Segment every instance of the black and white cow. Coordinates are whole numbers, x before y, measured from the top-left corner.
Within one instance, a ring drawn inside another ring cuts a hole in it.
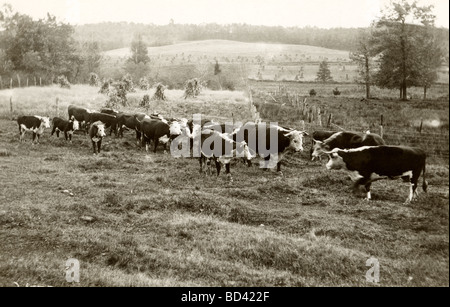
[[[421,173],[423,172],[423,181],[422,188],[426,193],[427,187],[427,183],[425,179],[425,174],[426,154],[422,149],[402,146],[391,146],[384,145],[380,146],[366,146],[354,149],[341,150],[337,148],[327,153],[330,159],[326,165],[326,169],[344,169],[354,173],[354,190],[356,191],[360,185],[364,185],[367,195],[367,200],[371,199],[370,189],[372,182],[382,179],[395,179],[400,178],[407,179],[410,183],[410,193],[406,201],[410,203],[417,194],[417,184]],[[373,173],[383,177],[372,178]]]
[[[80,129],[84,130],[86,133],[88,130],[87,122],[88,124],[90,120],[90,113],[92,113],[89,109],[73,105],[69,105],[68,107],[68,111],[69,119],[73,118],[71,117],[73,116],[80,124]]]
[[[52,121],[53,128],[52,129],[51,135],[52,135],[56,132],[58,138],[61,131],[64,132],[65,139],[70,141],[71,143],[73,133],[74,131],[79,129],[79,124],[77,120],[76,120],[74,116],[72,116],[72,118],[68,121],[59,117],[54,117]]]
[[[17,120],[19,127],[19,140],[22,141],[24,140],[24,136],[26,131],[33,131],[33,137],[32,141],[34,144],[35,138],[38,144],[39,142],[39,138],[43,133],[45,128],[50,128],[50,121],[48,117],[43,117],[35,115],[36,116],[19,116]]]
[[[166,145],[172,140],[178,136],[182,134],[182,129],[180,123],[176,121],[168,122],[164,120],[154,119],[150,119],[144,118],[140,123],[140,129],[142,136],[141,138],[142,142],[142,146],[145,146],[146,151],[148,152],[148,146],[151,140],[154,144],[154,148],[153,152],[156,153],[157,146],[161,143],[164,144],[164,148],[166,149]]]
[[[105,129],[105,127],[103,123],[99,121],[98,121],[91,124],[89,130],[89,137],[92,143],[93,149],[94,154],[99,153],[100,153],[101,149],[102,138],[106,136]]]
[[[313,151],[311,155],[313,160],[321,156],[326,152],[333,150],[334,148],[347,149],[356,148],[364,146],[374,146],[385,145],[384,141],[379,135],[371,133],[362,133],[356,132],[345,131],[341,132],[337,132],[332,135],[328,138],[323,141],[318,140],[314,141]]]
[[[100,113],[103,113],[115,116],[117,116],[120,112],[116,110],[109,108],[101,108],[100,111]]]
[[[150,117],[144,113],[137,113],[133,114],[125,113],[119,113],[117,116],[117,123],[118,135],[119,137],[123,137],[123,132],[125,128],[128,128],[134,130],[136,134],[136,141],[138,145],[140,144],[141,140],[141,129],[140,131],[141,124],[140,122],[144,120],[146,117],[146,119],[150,119]]]
[[[313,162],[316,159],[312,156],[314,149],[314,145],[316,142],[317,141],[323,141],[330,137],[337,132],[335,131],[327,131],[317,130],[319,131],[314,131],[311,135],[312,139],[310,151],[310,157]],[[320,160],[320,155],[319,158]]]
[[[221,133],[215,130],[208,129],[204,129],[201,133],[200,141],[201,145],[201,155],[199,159],[200,167],[200,173],[205,173],[204,166],[208,166],[209,173],[211,173],[211,161],[215,163],[218,177],[220,174],[222,163],[225,167],[226,175],[231,183],[232,179],[230,168],[230,163],[233,158],[240,157],[250,160],[252,157],[245,141],[238,143],[231,138],[231,134]]]
[[[285,154],[303,151],[303,135],[309,135],[305,132],[273,125],[264,125],[252,123],[247,123],[232,133],[232,139],[237,142],[245,141],[252,155],[258,155],[265,159],[262,168],[272,168],[276,162],[277,172],[281,173],[281,162]],[[248,160],[248,165],[251,165],[250,160]]]
[[[100,121],[104,124],[105,128],[110,128],[110,135],[112,135],[113,130],[115,134],[117,137],[117,119],[115,115],[112,115],[104,113],[98,112],[91,112],[89,115],[89,123],[93,123],[99,121]]]

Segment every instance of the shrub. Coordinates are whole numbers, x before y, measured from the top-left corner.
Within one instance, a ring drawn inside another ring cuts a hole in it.
[[[106,80],[105,79],[103,80],[100,88],[99,93],[106,94],[108,94],[110,90],[110,87],[113,82],[114,81],[110,78]]]
[[[150,84],[147,78],[146,77],[142,77],[141,79],[140,77],[139,84],[139,88],[142,90],[149,90],[150,88]]]
[[[66,76],[62,75],[61,75],[57,77],[57,82],[60,86],[62,88],[69,88],[70,90],[70,86],[71,86],[69,81],[68,80]]]
[[[139,104],[142,107],[149,108],[150,98],[148,94],[145,94]]]
[[[134,85],[132,78],[130,74],[126,74],[126,75],[122,77],[121,81],[126,92],[135,92]]]
[[[198,96],[201,91],[203,86],[203,82],[200,81],[196,78],[188,80],[185,83],[185,99],[188,97],[194,97]]]
[[[164,92],[166,88],[167,87],[160,83],[158,83],[153,86],[157,89],[156,90],[153,96],[153,99],[156,100],[166,100],[166,96],[165,96]]]
[[[337,86],[334,90],[333,88],[333,94],[336,96],[340,95],[342,93],[338,90]]]
[[[316,96],[317,92],[313,89],[312,88],[309,92],[309,95],[312,96]]]
[[[91,72],[89,75],[89,85],[92,86],[98,86],[100,82],[99,76],[95,73]]]

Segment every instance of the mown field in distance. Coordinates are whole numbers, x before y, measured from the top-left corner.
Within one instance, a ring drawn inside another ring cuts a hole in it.
[[[103,153],[93,157],[90,143],[84,135],[76,134],[72,145],[51,135],[47,129],[39,145],[31,145],[29,133],[25,143],[19,143],[17,123],[9,119],[9,92],[0,91],[0,155],[2,192],[0,196],[0,235],[2,242],[0,257],[0,285],[85,286],[374,286],[366,281],[366,260],[373,255],[380,263],[380,286],[449,286],[449,242],[448,221],[449,177],[448,162],[431,161],[427,167],[428,193],[421,192],[417,201],[407,205],[403,204],[408,194],[408,185],[398,181],[380,181],[373,184],[372,202],[363,201],[364,192],[356,196],[351,194],[350,181],[342,171],[328,172],[321,162],[309,162],[307,139],[304,153],[288,156],[282,167],[284,176],[254,167],[248,168],[237,161],[232,164],[233,183],[229,184],[223,174],[217,178],[198,174],[198,160],[186,158],[175,159],[160,148],[156,154],[146,153],[135,145],[133,132],[128,132],[123,139],[105,137]],[[241,92],[205,92],[196,99],[182,100],[180,91],[166,91],[170,101],[163,103],[152,103],[150,111],[157,109],[163,114],[184,114],[187,118],[194,112],[224,120],[231,114],[242,119],[249,117],[246,98]],[[97,110],[103,105],[105,97],[96,93],[97,89],[86,86],[74,86],[69,90],[54,87],[15,89],[13,95],[14,106],[18,113],[51,114],[56,97],[60,97],[61,115],[66,114],[63,105],[77,103]],[[68,258],[77,258],[81,265],[79,285],[65,282],[65,263]],[[139,110],[137,104],[142,92],[130,95],[131,105],[123,110]],[[86,216],[94,218],[91,222],[82,219]]]
[[[185,42],[166,46],[148,47],[148,54],[151,60],[150,67],[150,74],[152,78],[157,79],[159,74],[165,75],[173,68],[191,67],[191,78],[200,76],[201,72],[195,70],[204,70],[204,66],[209,66],[212,74],[216,60],[222,67],[231,66],[228,70],[233,70],[233,66],[245,66],[245,77],[269,81],[295,81],[310,82],[315,81],[317,72],[319,68],[319,62],[327,60],[334,81],[344,83],[353,83],[358,74],[357,66],[351,62],[348,51],[337,50],[305,45],[296,45],[273,43],[252,43],[223,40],[204,40],[200,41]],[[128,47],[104,52],[104,62],[101,69],[103,76],[120,75],[120,68],[131,54]],[[438,83],[449,83],[448,67],[442,67],[438,74]],[[232,77],[235,76],[224,71],[222,75]]]

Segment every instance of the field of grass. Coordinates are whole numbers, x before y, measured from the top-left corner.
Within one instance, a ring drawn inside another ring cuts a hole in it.
[[[69,90],[54,87],[17,89],[12,92],[0,91],[0,239],[0,286],[28,285],[51,286],[374,286],[366,281],[366,260],[373,255],[380,263],[380,286],[449,286],[449,162],[431,161],[427,167],[428,193],[421,192],[417,201],[410,204],[403,203],[408,194],[408,186],[400,181],[379,181],[373,184],[372,202],[363,201],[363,194],[352,195],[350,181],[343,172],[326,170],[322,163],[308,161],[309,138],[304,153],[288,156],[282,167],[284,176],[254,167],[248,168],[237,161],[232,165],[233,182],[229,184],[224,175],[211,177],[199,174],[198,160],[187,158],[176,159],[160,150],[155,154],[146,153],[135,145],[133,133],[127,132],[123,139],[107,136],[104,141],[104,153],[94,156],[86,136],[76,133],[72,145],[51,135],[47,129],[39,145],[31,145],[29,133],[25,144],[18,141],[17,123],[10,120],[9,97],[13,97],[15,114],[47,114],[53,116],[55,100],[59,97],[59,112],[65,117],[67,104],[74,103],[98,110],[103,104],[106,97],[97,93],[98,89],[85,86],[74,86]],[[190,117],[194,112],[222,120],[229,119],[243,120],[249,117],[248,103],[243,92],[205,91],[196,99],[183,100],[181,91],[167,91],[168,102],[152,104],[149,112],[158,111],[165,115]],[[65,263],[70,257],[80,260],[80,284],[72,284],[65,281]],[[123,110],[136,110],[142,91],[129,95],[130,106]]]
[[[170,79],[162,78],[160,74],[165,75],[174,69],[178,72],[189,66],[193,66],[186,79],[198,77],[202,74],[195,70],[200,67],[202,72],[206,66],[212,74],[216,60],[222,67],[223,75],[233,79],[235,74],[230,74],[225,70],[232,70],[233,65],[245,66],[246,74],[242,77],[272,81],[295,81],[310,82],[315,81],[320,61],[327,60],[334,81],[342,83],[353,83],[358,74],[357,67],[349,58],[349,52],[306,45],[296,45],[273,43],[251,43],[223,40],[204,40],[202,41],[192,41],[165,46],[153,47],[148,47],[148,54],[151,60],[149,77],[157,82],[164,81],[173,85]],[[104,62],[101,69],[101,74],[107,76],[123,76],[123,67],[126,59],[130,57],[130,48],[122,48],[103,52]],[[448,67],[443,67],[438,73],[438,82],[449,84]],[[173,74],[173,78],[177,78],[177,74]]]

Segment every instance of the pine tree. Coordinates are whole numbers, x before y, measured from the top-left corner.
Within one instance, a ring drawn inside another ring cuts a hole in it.
[[[147,46],[142,39],[141,35],[137,35],[139,36],[135,37],[131,44],[131,52],[132,54],[129,60],[135,64],[143,63],[146,64],[150,61],[150,59],[148,55],[148,51]]]
[[[329,82],[333,80],[331,76],[331,73],[326,60],[324,60],[320,63],[319,68],[319,72],[318,70],[316,81],[324,82]]]

